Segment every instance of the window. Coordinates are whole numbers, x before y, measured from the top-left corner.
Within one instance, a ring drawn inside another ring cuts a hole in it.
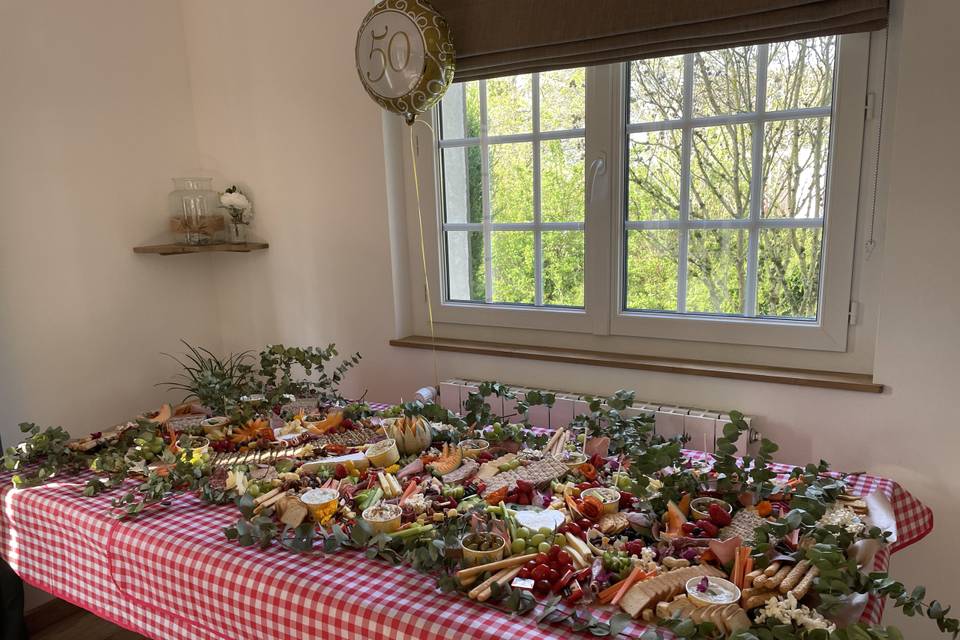
[[[443,239],[445,248],[447,300],[456,301],[582,308],[584,304],[584,231],[585,69],[576,69],[455,84],[444,98],[441,110],[441,160],[444,208]]]
[[[453,84],[435,114],[434,178],[437,197],[437,235],[428,239],[432,277],[442,285],[434,302],[437,322],[840,351],[846,350],[870,36],[857,34],[694,53],[686,55]]]
[[[625,248],[624,309],[817,320],[820,275],[836,37],[728,49],[630,63],[627,84]]]

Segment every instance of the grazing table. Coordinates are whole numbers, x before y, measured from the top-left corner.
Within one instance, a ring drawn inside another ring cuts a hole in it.
[[[213,506],[192,495],[179,495],[169,507],[149,510],[133,521],[118,521],[109,514],[110,494],[85,498],[81,494],[87,475],[59,477],[41,487],[13,490],[10,473],[0,473],[0,553],[26,582],[123,627],[159,640],[249,640],[337,638],[467,638],[480,640],[562,638],[571,635],[570,629],[554,626],[537,627],[532,616],[513,617],[454,594],[440,594],[433,579],[405,566],[392,566],[350,550],[309,558],[274,546],[270,549],[244,548],[226,539],[222,529],[236,521],[239,512],[233,505]],[[897,540],[875,556],[873,570],[886,571],[890,555],[920,540],[933,529],[933,512],[892,480],[864,474],[848,478],[850,493],[863,496],[879,491],[890,502],[897,525]],[[878,624],[883,612],[883,601],[871,600],[864,611],[862,620]],[[689,450],[688,457],[702,460],[707,454]],[[775,465],[778,472],[789,473],[791,466]],[[637,625],[627,631],[640,632],[644,627]]]

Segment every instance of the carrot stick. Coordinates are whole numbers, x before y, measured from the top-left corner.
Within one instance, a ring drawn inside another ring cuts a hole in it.
[[[415,478],[409,481],[399,501],[399,504],[402,505],[409,496],[417,489],[418,485],[417,479]]]
[[[744,563],[743,569],[741,573],[741,584],[739,585],[742,589],[745,585],[746,575],[753,571],[754,560],[748,551]]]
[[[642,575],[644,578],[646,575],[642,568],[638,566],[633,569],[616,594],[611,601],[611,605],[617,605],[621,599],[633,584],[640,580]]]
[[[741,587],[740,572],[742,547],[737,547],[735,551],[734,561],[730,576],[731,581],[739,588]]]
[[[622,585],[626,582],[627,578],[624,579],[617,582],[600,591],[597,596],[600,603],[605,604],[609,602],[617,593]]]

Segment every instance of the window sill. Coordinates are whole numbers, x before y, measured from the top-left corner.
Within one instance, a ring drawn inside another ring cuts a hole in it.
[[[444,338],[436,338],[436,350],[442,351],[608,367],[771,383],[872,393],[882,393],[884,385],[873,382],[871,375],[750,365],[682,359],[676,359],[607,352]],[[413,335],[389,341],[391,346],[422,349],[433,349],[431,337]]]

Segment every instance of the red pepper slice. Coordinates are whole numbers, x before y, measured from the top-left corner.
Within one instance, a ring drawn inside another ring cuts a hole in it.
[[[571,593],[563,600],[563,604],[568,605],[574,604],[578,601],[583,597],[584,591],[580,585],[576,580],[571,583]]]
[[[574,570],[568,569],[560,578],[551,585],[551,591],[555,594],[560,593],[565,586],[572,580],[575,574]]]

